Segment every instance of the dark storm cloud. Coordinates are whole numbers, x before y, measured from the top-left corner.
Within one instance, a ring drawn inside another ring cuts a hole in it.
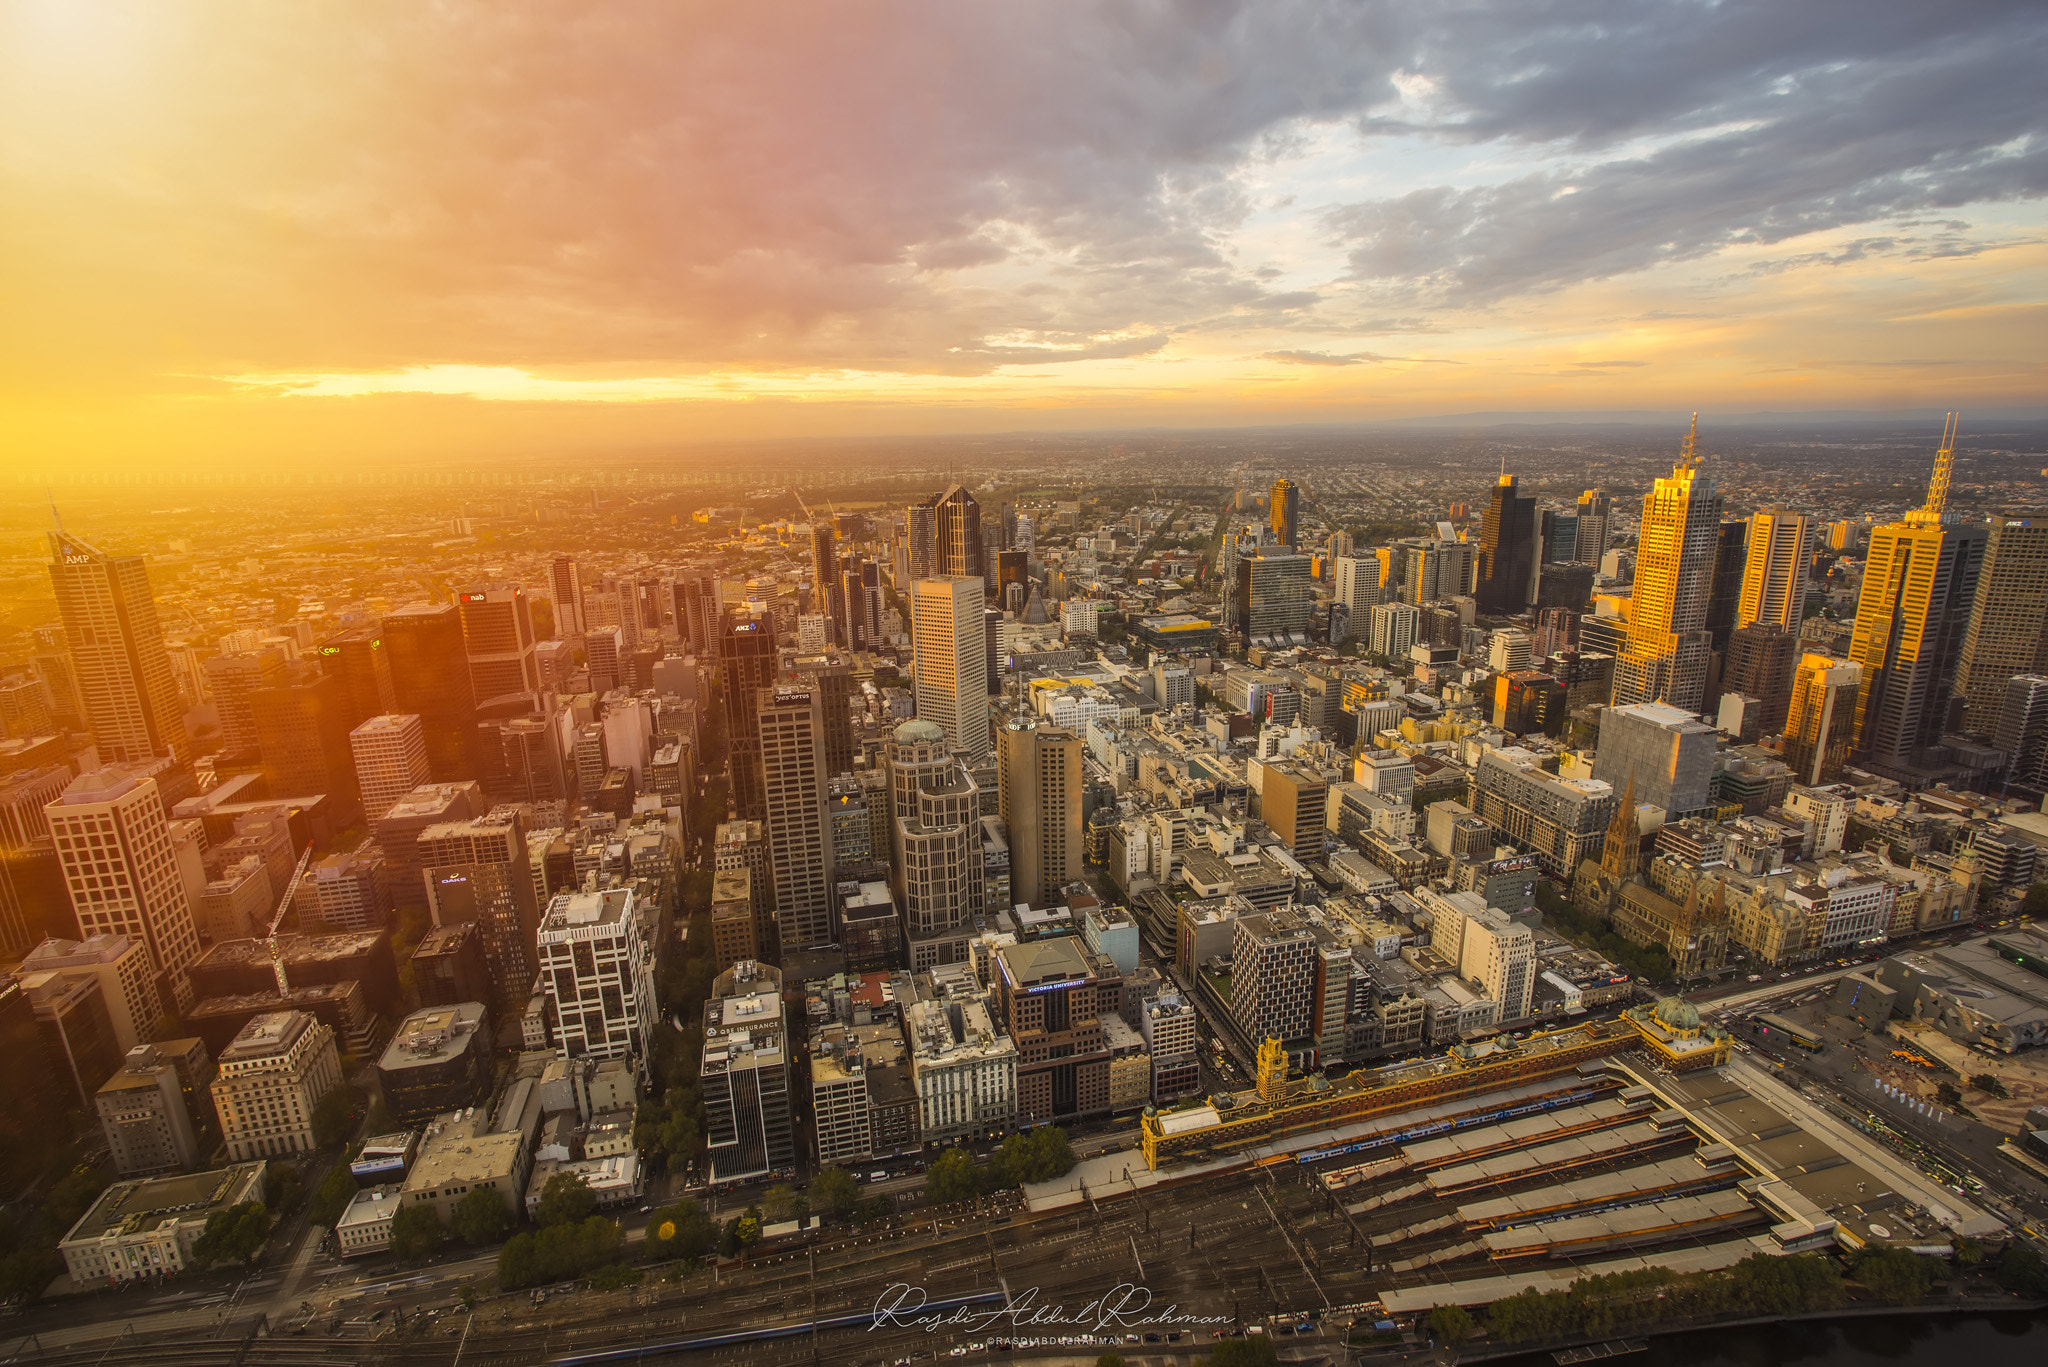
[[[1965,204],[2034,198],[2048,191],[2048,106],[2038,91],[2048,44],[2048,11],[2039,6],[1674,5],[1605,10],[1619,19],[1604,23],[1585,5],[1532,6],[1504,12],[1497,29],[1461,16],[1420,44],[1424,74],[1440,76],[1429,118],[1367,119],[1367,127],[1428,132],[1451,141],[1538,144],[1557,164],[1500,184],[1466,188],[1434,187],[1332,210],[1327,223],[1349,247],[1353,276],[1396,299],[1471,306],[1703,255],[1736,243],[1762,243]]]

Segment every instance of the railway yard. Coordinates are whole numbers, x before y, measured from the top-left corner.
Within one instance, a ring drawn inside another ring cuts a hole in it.
[[[491,1367],[631,1361],[764,1364],[1092,1358],[1112,1346],[1135,1361],[1191,1362],[1220,1336],[1252,1329],[1275,1336],[1285,1357],[1338,1362],[1379,1324],[1411,1324],[1439,1304],[1481,1305],[1522,1290],[1562,1288],[1579,1276],[1658,1265],[1685,1272],[1726,1267],[1752,1254],[1854,1247],[1876,1240],[1926,1244],[1999,1229],[1999,1220],[1898,1152],[1836,1101],[1725,1037],[1684,1004],[1670,1001],[1621,1023],[1597,1024],[1358,1080],[1327,1102],[1293,1093],[1208,1131],[1210,1148],[1152,1170],[1129,1148],[1084,1158],[1068,1176],[972,1205],[928,1210],[819,1245],[771,1244],[715,1269],[652,1268],[641,1284],[607,1292],[569,1286],[468,1300],[490,1286],[482,1257],[396,1275],[322,1264],[303,1289],[220,1291],[217,1312],[141,1313],[107,1339],[124,1303],[104,1300],[98,1323],[0,1341],[0,1357],[61,1364],[147,1361],[155,1367],[320,1367],[339,1362]],[[1304,1103],[1323,1129],[1286,1131]]]

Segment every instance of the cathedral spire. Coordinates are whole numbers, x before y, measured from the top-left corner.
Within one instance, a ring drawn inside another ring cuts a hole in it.
[[[1627,879],[1638,870],[1640,851],[1640,830],[1635,813],[1633,772],[1626,779],[1623,798],[1610,825],[1602,848],[1601,863],[1603,871],[1616,880]]]

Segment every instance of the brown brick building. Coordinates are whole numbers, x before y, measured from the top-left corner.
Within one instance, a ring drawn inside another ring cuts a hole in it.
[[[1106,1114],[1110,1110],[1109,1044],[1101,1019],[1119,1014],[1122,978],[1109,957],[1090,953],[1080,938],[1066,936],[1003,947],[997,954],[995,1000],[1018,1053],[1018,1124],[1022,1126]]]

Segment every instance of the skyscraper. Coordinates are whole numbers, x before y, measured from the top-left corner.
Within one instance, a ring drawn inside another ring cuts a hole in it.
[[[202,668],[208,680],[220,726],[220,751],[233,757],[257,749],[257,738],[250,700],[256,692],[284,685],[287,675],[284,651],[272,646],[253,652],[225,654],[206,660]]]
[[[575,560],[567,555],[555,555],[550,564],[550,588],[554,609],[555,637],[568,638],[582,635],[586,628],[583,588],[580,568]]]
[[[1716,534],[1706,627],[1710,636],[1710,647],[1716,662],[1725,660],[1729,639],[1739,622],[1738,617],[1747,553],[1748,521],[1740,519],[1721,521]]]
[[[437,927],[476,922],[492,980],[494,1010],[516,1014],[529,1000],[536,968],[535,950],[540,911],[523,818],[517,807],[501,807],[472,820],[431,825],[419,832],[414,848],[428,889],[432,923]]]
[[[155,781],[108,767],[81,776],[44,809],[81,935],[119,934],[146,945],[156,972],[159,998],[182,1014],[194,1003],[187,967],[198,955],[198,938],[187,893],[170,842],[169,822]]]
[[[560,1051],[569,1057],[614,1058],[646,1057],[655,1025],[662,1019],[654,990],[654,953],[642,938],[632,887],[617,887],[601,890],[566,892],[555,895],[543,916],[535,940],[541,982],[554,1007]]]
[[[829,641],[840,646],[850,645],[846,624],[848,613],[840,577],[833,525],[822,519],[815,519],[811,529],[812,578],[813,592],[811,611],[827,617]]]
[[[1283,477],[1275,480],[1269,494],[1270,524],[1275,540],[1292,552],[1299,551],[1299,489],[1292,481]]]
[[[984,577],[985,569],[979,505],[972,493],[956,483],[933,501],[934,551],[932,573],[933,577],[960,576]]]
[[[1082,747],[1080,739],[1065,727],[1043,726],[1027,716],[1008,721],[999,738],[998,771],[1000,813],[1009,832],[1012,899],[1040,906],[1051,904],[1060,888],[1081,877],[1083,851],[1082,812]]]
[[[419,716],[425,737],[431,774],[435,782],[454,782],[473,775],[470,747],[476,715],[460,618],[454,605],[419,603],[395,611],[383,619],[383,635],[389,651],[395,710]]]
[[[619,687],[625,680],[626,663],[621,628],[614,625],[591,629],[585,636],[586,664],[590,690],[601,695]]]
[[[712,659],[718,655],[723,615],[722,594],[715,571],[703,568],[685,568],[673,582],[672,592],[677,631],[688,651],[701,659]]]
[[[852,772],[855,752],[854,733],[850,709],[852,664],[848,655],[835,651],[807,654],[784,650],[780,662],[783,681],[799,683],[812,690],[819,699],[823,731],[824,761],[828,778]]]
[[[973,756],[985,756],[989,749],[983,586],[979,576],[947,574],[913,583],[911,600],[917,717],[937,723],[946,731],[950,745]]]
[[[1737,628],[1731,635],[1722,675],[1721,692],[1742,694],[1759,700],[1756,735],[1777,734],[1784,726],[1792,691],[1793,675],[1799,659],[1799,637],[1774,624],[1758,622]]]
[[[2000,732],[2007,681],[2016,676],[2048,673],[2048,512],[1991,517],[1981,579],[1963,646],[1956,687],[1964,702],[1964,730],[1986,737]]]
[[[2007,681],[1994,743],[2006,754],[2008,782],[2035,793],[2048,791],[2048,675],[2026,674],[2013,677]]]
[[[1699,469],[1696,447],[1697,414],[1671,476],[1658,479],[1645,501],[1641,522],[1631,618],[1622,651],[1615,664],[1614,702],[1616,706],[1660,700],[1695,715],[1704,709],[1712,639],[1706,628],[1723,501],[1711,477]]]
[[[1809,786],[1832,783],[1839,778],[1847,758],[1853,733],[1861,666],[1823,654],[1803,654],[1796,671],[1784,733],[1782,756],[1798,783]]]
[[[276,797],[328,794],[339,807],[353,806],[358,794],[350,743],[346,691],[339,678],[317,674],[282,686],[261,690],[251,696],[250,706],[267,781]]]
[[[1535,499],[1519,495],[1515,475],[1502,472],[1483,516],[1481,542],[1477,561],[1475,594],[1480,612],[1509,616],[1524,611],[1528,604],[1530,575],[1535,555]]]
[[[1538,546],[1539,563],[1575,563],[1577,547],[1577,512],[1543,509],[1537,513],[1536,535]]]
[[[458,595],[472,694],[479,708],[499,698],[536,692],[541,688],[530,607],[523,589],[513,584],[476,585]]]
[[[1610,538],[1611,500],[1604,490],[1592,489],[1582,493],[1578,500],[1574,560],[1597,566],[1608,547]]]
[[[759,690],[757,712],[769,867],[773,877],[777,932],[784,952],[834,940],[832,893],[833,854],[826,811],[827,787],[822,718],[818,695],[802,685],[781,684]]]
[[[978,786],[930,723],[913,720],[898,727],[888,749],[893,817],[892,843],[897,851],[893,877],[902,911],[912,971],[964,960],[975,917],[981,913],[984,886]]]
[[[49,533],[50,575],[69,648],[74,683],[82,700],[85,721],[97,743],[102,762],[139,763],[170,754],[182,764],[193,757],[178,692],[158,620],[146,566],[141,556],[109,556],[60,529]]]
[[[1305,644],[1309,638],[1314,609],[1311,557],[1291,554],[1240,555],[1235,564],[1236,579],[1230,590],[1235,601],[1234,616],[1238,628],[1249,640]]]
[[[724,615],[719,654],[727,719],[728,755],[732,806],[742,820],[764,820],[766,809],[762,783],[758,710],[760,691],[774,682],[779,662],[773,623],[769,614],[735,607]]]
[[[1983,525],[1966,525],[1946,510],[1954,459],[1952,419],[1937,457],[1926,504],[1897,521],[1872,529],[1849,656],[1863,667],[1851,753],[1880,772],[1913,767],[1947,729],[1951,698],[1987,543]]]
[[[385,714],[368,719],[350,732],[350,743],[366,822],[374,822],[383,817],[397,800],[431,779],[421,719],[409,714]]]
[[[345,712],[351,728],[371,718],[391,712],[395,698],[388,653],[381,632],[372,628],[362,628],[331,637],[319,644],[317,658],[322,671],[340,680],[345,694]]]
[[[936,572],[936,513],[935,500],[928,499],[910,505],[906,508],[904,534],[908,580],[898,588],[907,588],[908,582],[930,577]]]
[[[1815,523],[1810,517],[1776,508],[1756,513],[1750,518],[1740,596],[1734,624],[1738,629],[1761,621],[1796,635],[1803,617]]]

